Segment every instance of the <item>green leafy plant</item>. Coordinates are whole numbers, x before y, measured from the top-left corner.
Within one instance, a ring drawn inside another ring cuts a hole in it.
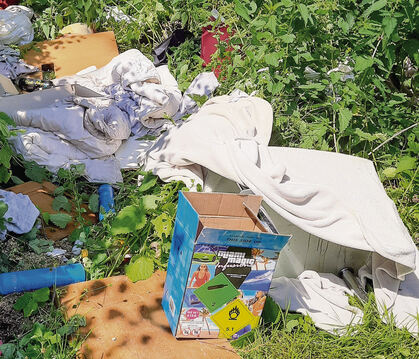
[[[21,297],[19,297],[15,304],[13,308],[18,311],[23,311],[25,317],[28,317],[37,311],[40,305],[48,301],[49,299],[50,292],[49,288],[43,288],[32,292],[28,292],[24,293]]]
[[[8,115],[3,112],[0,112],[0,183],[8,182],[12,174],[10,169],[11,167],[11,160],[13,156],[13,152],[8,142],[8,140],[11,136],[15,136],[17,133],[17,131],[11,130],[10,131],[9,126],[17,126],[14,122]]]

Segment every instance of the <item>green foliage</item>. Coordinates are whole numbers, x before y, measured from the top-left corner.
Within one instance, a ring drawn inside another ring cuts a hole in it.
[[[154,270],[154,263],[153,259],[145,256],[137,255],[131,258],[130,264],[126,266],[125,272],[129,279],[134,282],[147,279],[153,274]]]
[[[8,182],[12,174],[10,170],[11,165],[10,162],[13,156],[13,152],[7,140],[12,136],[16,135],[17,131],[10,130],[8,126],[16,126],[13,120],[3,112],[0,112],[0,183],[4,183]]]
[[[182,182],[174,182],[162,185],[153,174],[138,171],[125,174],[126,178],[115,196],[116,214],[109,213],[100,224],[94,227],[82,226],[72,234],[71,240],[81,240],[87,250],[88,256],[83,258],[83,262],[90,278],[94,279],[126,272],[132,280],[140,280],[148,278],[156,268],[166,269],[170,247],[170,241],[176,210],[178,191],[186,188]],[[124,268],[124,259],[127,254],[132,256],[129,265]],[[139,174],[143,176],[142,186],[138,186],[135,177]],[[103,258],[98,258],[99,254],[107,253]]]
[[[7,343],[0,346],[0,351],[2,351],[2,358],[7,359],[17,359],[34,358],[53,359],[57,358],[64,359],[71,359],[75,358],[80,347],[80,340],[77,338],[67,343],[68,336],[75,332],[79,327],[87,325],[84,317],[77,315],[70,318],[70,320],[63,324],[63,320],[61,316],[56,322],[50,324],[52,328],[40,323],[36,322],[28,333],[15,342]]]
[[[419,341],[406,330],[401,330],[395,327],[392,317],[386,317],[387,324],[383,322],[382,318],[377,309],[375,303],[374,295],[370,294],[369,302],[364,306],[364,316],[361,324],[348,328],[339,337],[324,331],[317,330],[309,316],[304,316],[300,314],[281,311],[277,306],[276,310],[277,316],[269,316],[264,308],[263,318],[271,317],[275,321],[268,321],[262,326],[253,331],[251,335],[232,342],[242,358],[249,359],[270,358],[334,358],[338,359],[355,358],[401,358],[416,358],[419,351]],[[272,305],[277,305],[273,303],[267,303],[267,309],[272,309]]]
[[[28,243],[29,247],[37,254],[45,253],[53,250],[53,243],[52,241],[38,238],[37,238],[30,240]]]
[[[98,194],[94,193],[95,194],[91,194],[89,198],[88,205],[89,209],[94,213],[97,213],[99,210],[99,198]]]
[[[41,183],[49,179],[49,172],[43,167],[38,165],[36,162],[32,161],[33,162],[24,162],[25,172],[25,174],[30,180]]]
[[[71,210],[71,204],[65,196],[61,195],[55,197],[52,204],[52,208],[56,211],[61,211],[59,210],[63,209],[68,212],[72,211]]]
[[[73,219],[71,215],[64,213],[51,214],[43,211],[42,215],[43,219],[47,225],[51,222],[58,227],[62,229],[64,229],[67,225]]]
[[[13,308],[18,311],[23,311],[25,317],[28,317],[37,311],[40,304],[47,302],[49,298],[50,292],[49,288],[43,288],[32,292],[25,292],[22,296],[18,298]]]

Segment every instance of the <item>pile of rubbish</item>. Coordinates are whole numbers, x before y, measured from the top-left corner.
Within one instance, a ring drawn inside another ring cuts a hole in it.
[[[337,334],[348,325],[362,322],[362,311],[349,304],[347,294],[354,294],[365,302],[365,284],[371,283],[382,315],[387,311],[394,315],[396,325],[418,334],[418,323],[415,319],[419,309],[419,257],[417,249],[401,220],[393,203],[387,196],[371,161],[346,155],[310,150],[269,146],[273,122],[272,107],[267,101],[235,89],[228,95],[212,97],[219,84],[217,69],[199,74],[183,94],[167,65],[167,53],[193,34],[179,29],[153,51],[154,62],[135,48],[119,54],[113,32],[94,33],[86,26],[74,26],[60,41],[74,40],[65,46],[59,46],[55,40],[33,45],[39,50],[28,50],[23,57],[11,45],[25,45],[33,41],[32,10],[21,6],[10,6],[0,12],[0,110],[11,117],[20,131],[10,139],[11,147],[27,161],[34,161],[54,173],[75,164],[83,164],[87,181],[106,186],[123,182],[121,170],[140,168],[152,172],[164,181],[182,180],[193,192],[200,186],[206,192],[237,193],[260,196],[264,204],[246,212],[250,218],[266,218],[267,224],[262,231],[276,237],[281,233],[291,238],[282,250],[276,269],[269,272],[269,294],[281,308],[309,315],[318,327]],[[32,195],[38,188],[27,192],[0,190],[0,197],[7,207],[4,217],[10,219],[0,236],[5,240],[7,231],[19,234],[30,232],[39,215],[38,204]],[[84,281],[82,265],[57,269],[57,274],[26,273],[21,286],[10,287],[12,273],[0,275],[0,294]],[[216,40],[206,28],[202,36],[202,56],[207,62],[215,51],[217,41],[228,41],[228,30],[222,27],[223,36]],[[194,337],[197,328],[182,331],[182,337]],[[209,98],[201,107],[194,101],[195,96]],[[167,298],[166,315],[176,310]],[[73,61],[80,51],[86,53],[82,61]],[[330,70],[343,72],[350,78],[351,68]],[[113,210],[110,201],[101,203],[106,210]],[[189,312],[190,318],[200,315],[197,310]],[[114,8],[108,16],[121,16]],[[230,299],[237,297],[239,292],[234,288]],[[198,292],[197,302],[205,302]],[[34,276],[45,281],[30,281]],[[259,294],[249,306],[261,298]],[[81,253],[78,246],[73,253]]]

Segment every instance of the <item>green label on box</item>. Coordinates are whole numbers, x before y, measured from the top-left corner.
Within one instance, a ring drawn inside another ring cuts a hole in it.
[[[194,293],[205,306],[212,312],[224,305],[239,295],[240,293],[223,273],[220,273],[211,280],[204,284],[194,291]]]

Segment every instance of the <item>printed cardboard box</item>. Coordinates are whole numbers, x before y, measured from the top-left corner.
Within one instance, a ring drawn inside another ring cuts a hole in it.
[[[180,192],[162,304],[173,334],[176,338],[216,338],[220,337],[236,339],[258,325],[275,268],[279,253],[291,236],[268,233],[256,216],[259,210],[262,198],[258,196],[214,193],[202,193]]]

